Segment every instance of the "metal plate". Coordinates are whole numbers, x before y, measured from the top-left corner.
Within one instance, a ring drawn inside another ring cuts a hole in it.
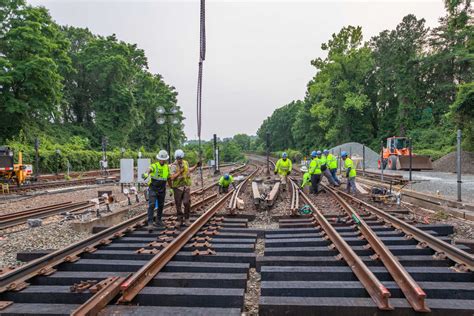
[[[134,160],[132,159],[121,159],[120,162],[120,183],[133,183],[134,181]]]
[[[143,180],[141,176],[143,173],[147,172],[149,168],[151,163],[151,159],[145,158],[147,159],[138,159],[137,162],[137,178],[139,183],[146,183],[146,180]]]

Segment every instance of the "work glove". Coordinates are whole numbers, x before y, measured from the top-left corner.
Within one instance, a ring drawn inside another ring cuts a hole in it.
[[[201,167],[202,165],[202,161],[198,161],[197,164],[198,167]]]
[[[277,175],[277,171],[274,171],[274,175]]]
[[[291,174],[291,170],[287,172],[287,175],[290,175]]]
[[[170,188],[169,192],[169,196],[172,197],[174,193],[172,188],[171,190]]]
[[[148,174],[144,173],[143,173],[141,177],[142,177],[142,178],[144,181],[147,177],[148,179]]]

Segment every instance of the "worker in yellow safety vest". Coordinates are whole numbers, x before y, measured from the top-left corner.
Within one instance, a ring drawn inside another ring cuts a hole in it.
[[[151,229],[153,225],[157,227],[163,226],[162,217],[166,194],[166,186],[169,179],[169,166],[167,162],[169,158],[168,152],[165,150],[161,150],[156,157],[158,161],[149,166],[148,172],[142,174],[142,178],[145,179],[149,178],[148,184],[149,186],[148,190],[149,202],[147,214],[148,216],[148,225]],[[156,221],[153,222],[155,208],[157,211]]]
[[[184,154],[183,150],[179,149],[175,151],[175,162],[170,165],[171,181],[171,185],[174,195],[175,204],[177,213],[177,227],[183,225],[183,217],[184,219],[184,225],[189,227],[190,223],[189,219],[191,202],[190,197],[190,187],[192,183],[190,175],[196,168],[202,166],[200,161],[194,167],[189,167],[188,162],[184,158]],[[182,211],[182,204],[184,207],[184,215]]]
[[[292,163],[290,159],[288,159],[286,151],[282,153],[282,158],[279,159],[275,165],[274,174],[278,174],[280,177],[283,191],[284,190],[286,190],[287,176],[291,173],[292,169]]]
[[[338,161],[337,157],[332,154],[328,152],[327,157],[327,166],[336,185],[339,186],[340,184],[340,182],[337,176]]]
[[[321,158],[322,168],[321,166],[322,173],[327,179],[329,183],[333,186],[338,186],[338,184],[334,179],[334,178],[331,173],[329,165],[329,159],[330,153],[329,155],[329,150],[325,149],[324,148]],[[335,156],[330,155],[333,157]]]
[[[220,178],[218,183],[219,189],[219,194],[226,193],[228,192],[228,189],[231,184],[235,190],[235,188],[234,179],[232,176],[227,173]]]
[[[345,167],[347,181],[347,185],[346,189],[348,193],[351,193],[351,191],[355,194],[357,193],[356,182],[355,183],[356,174],[356,170],[353,161],[348,157],[347,152],[343,151],[341,154],[341,156],[344,161],[344,169]]]
[[[311,176],[311,192],[312,194],[316,194],[318,193],[319,185],[321,174],[321,163],[319,158],[318,155],[322,155],[320,151],[313,151],[311,154],[312,160],[309,167],[309,171],[308,171]]]

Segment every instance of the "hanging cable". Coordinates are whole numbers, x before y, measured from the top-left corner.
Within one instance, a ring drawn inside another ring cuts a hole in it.
[[[199,161],[203,162],[202,161],[201,133],[202,122],[201,118],[202,114],[201,104],[202,98],[202,86],[203,64],[204,59],[205,61],[206,47],[205,22],[205,0],[201,0],[200,9],[200,49],[199,66],[198,73],[197,96],[197,130],[198,134],[199,154]],[[203,179],[202,164],[199,168],[201,184],[201,190],[204,188]]]

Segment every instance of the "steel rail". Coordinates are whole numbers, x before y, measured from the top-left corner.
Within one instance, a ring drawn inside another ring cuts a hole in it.
[[[33,277],[54,271],[54,267],[62,263],[75,261],[80,254],[86,252],[92,252],[96,250],[95,247],[109,243],[111,239],[121,237],[124,233],[132,231],[140,226],[144,226],[147,214],[144,212],[123,222],[104,230],[85,239],[53,252],[12,270],[0,275],[0,293],[10,290],[20,290],[27,286],[26,281]],[[169,207],[174,204],[168,201],[163,207]],[[190,193],[193,195],[203,192],[196,190]],[[141,202],[133,206],[136,207],[145,204],[145,202]],[[204,189],[205,190],[211,189],[215,184]],[[202,204],[201,200],[198,205]]]
[[[94,205],[88,201],[81,202],[73,203],[69,202],[69,204],[65,203],[60,205],[53,205],[49,207],[44,207],[36,209],[32,209],[24,212],[19,212],[5,215],[0,217],[0,230],[8,228],[14,226],[26,223],[28,219],[33,218],[44,218],[56,215],[62,212],[75,212],[84,210]]]
[[[75,261],[81,253],[96,251],[95,247],[101,245],[109,243],[111,239],[117,238],[121,236],[125,233],[136,229],[136,227],[145,225],[145,221],[147,214],[144,212],[123,222],[113,226],[78,242],[31,261],[24,265],[7,272],[0,274],[0,293],[10,290],[20,290],[27,286],[26,281],[38,275],[47,274],[54,272],[54,267],[62,263]],[[190,194],[201,194],[217,185],[217,181],[202,190],[195,190]],[[230,171],[236,172],[246,167],[246,165],[242,165]],[[165,208],[174,204],[171,202],[167,202]],[[132,206],[135,207],[145,204],[141,202]]]
[[[380,259],[394,280],[398,285],[404,294],[406,298],[415,311],[420,312],[431,312],[425,301],[426,294],[421,287],[411,276],[399,262],[393,254],[364,220],[359,215],[345,199],[338,195],[338,193],[324,184],[322,184],[323,188],[333,196],[343,208],[348,215],[354,220],[358,229],[362,234],[376,254]]]
[[[339,190],[338,191],[341,195],[355,202],[364,207],[377,216],[401,231],[410,236],[410,235],[420,242],[424,242],[431,248],[436,251],[445,255],[457,264],[457,269],[474,271],[474,256],[424,231],[395,217],[382,210],[359,199]]]
[[[339,234],[333,226],[329,222],[322,213],[306,194],[300,191],[301,198],[312,208],[314,217],[333,244],[367,291],[380,310],[392,310],[393,308],[389,300],[391,295],[389,291],[373,273],[342,237]]]
[[[240,190],[247,180],[253,176],[259,169],[257,168],[254,172],[247,177],[244,181],[239,184],[238,188],[227,193],[197,219],[185,230],[180,234],[168,245],[164,248],[129,278],[120,285],[122,295],[117,302],[122,303],[130,303],[136,296],[161,270],[188,242],[217,212],[225,204],[226,200]]]

